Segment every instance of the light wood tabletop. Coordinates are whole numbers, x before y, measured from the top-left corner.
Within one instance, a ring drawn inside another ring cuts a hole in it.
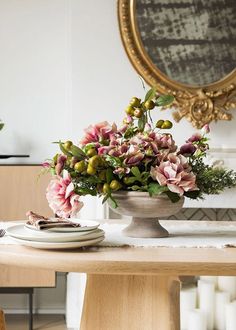
[[[179,276],[184,275],[236,275],[236,248],[142,248],[122,247],[116,248],[100,247],[63,251],[49,251],[14,245],[2,245],[0,251],[0,266],[3,270],[5,265],[26,267],[34,269],[41,269],[66,272],[82,272],[88,274],[81,329],[86,330],[114,330],[127,329],[138,330],[142,329],[149,330],[180,330],[179,309],[179,299],[180,285]]]
[[[96,247],[81,249],[62,251],[56,251],[42,250],[16,245],[1,245],[0,254],[0,264],[45,269],[66,272],[81,272],[95,274],[117,274],[160,275],[236,275],[236,248],[167,248],[115,247],[111,248],[105,247]]]

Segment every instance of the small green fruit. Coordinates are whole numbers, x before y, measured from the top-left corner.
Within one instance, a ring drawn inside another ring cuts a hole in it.
[[[156,124],[157,129],[158,128],[162,128],[163,123],[164,125],[164,120],[158,120]]]
[[[87,170],[87,174],[92,175],[94,175],[96,173],[96,169],[90,165],[88,165]]]
[[[68,152],[70,150],[73,144],[72,141],[66,141],[63,146],[64,146],[64,147]]]
[[[97,152],[95,148],[90,148],[86,153],[86,155],[89,157],[93,157],[91,156],[97,155]]]
[[[143,114],[143,110],[139,108],[138,108],[134,110],[134,116],[137,118],[141,118]]]
[[[150,101],[146,101],[144,104],[144,107],[149,110],[153,109],[155,107],[155,103],[151,100]]]
[[[105,183],[103,186],[102,190],[104,194],[105,194],[109,193],[110,189],[110,187],[108,183]]]
[[[130,105],[133,107],[139,107],[141,103],[141,99],[137,98],[138,97],[133,97],[130,102]]]
[[[161,127],[163,129],[171,129],[173,125],[171,121],[167,120],[165,120]]]
[[[81,173],[86,170],[87,166],[86,162],[82,160],[83,161],[78,162],[74,165],[74,169],[79,172]]]
[[[128,106],[125,111],[127,114],[133,116],[134,114],[134,108],[132,106]]]
[[[117,180],[112,180],[110,184],[110,186],[111,190],[115,191],[120,189],[122,186]]]

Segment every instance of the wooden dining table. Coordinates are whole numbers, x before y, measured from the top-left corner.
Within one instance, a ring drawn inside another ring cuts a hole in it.
[[[0,251],[0,269],[10,265],[35,269],[51,270],[55,272],[70,272],[87,273],[87,280],[81,325],[82,330],[124,330],[128,329],[137,330],[179,330],[180,326],[179,293],[180,295],[181,276],[190,275],[236,275],[236,248],[164,248],[114,247],[94,247],[71,250],[58,251],[54,250],[41,250],[19,245],[2,245]]]

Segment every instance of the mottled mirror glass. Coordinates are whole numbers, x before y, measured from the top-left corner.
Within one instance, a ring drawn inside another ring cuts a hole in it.
[[[137,25],[143,45],[151,60],[157,68],[173,80],[190,85],[195,85],[200,86],[218,81],[234,70],[236,66],[236,0],[136,0],[136,17]]]

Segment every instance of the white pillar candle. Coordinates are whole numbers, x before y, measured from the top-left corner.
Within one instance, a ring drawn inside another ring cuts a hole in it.
[[[217,288],[218,277],[216,276],[200,276],[200,280],[208,281],[209,282],[213,282],[215,284],[215,288]]]
[[[189,311],[188,314],[188,325],[187,330],[207,330],[207,327],[206,316],[204,312],[198,309],[194,309],[196,310]]]
[[[215,292],[214,290],[215,286],[213,282],[209,282],[201,280],[198,280],[198,302],[200,310],[204,312],[206,316],[207,324],[207,329],[209,330],[213,330],[214,322],[214,316],[215,296]]]
[[[197,291],[196,287],[191,287],[193,288],[185,288],[181,290],[180,295],[180,313],[181,325],[181,329],[187,329],[187,323],[188,311],[193,310],[196,308],[196,303]]]
[[[230,303],[225,306],[225,310],[226,324],[226,330],[235,330],[236,328],[236,303],[235,301],[231,303]]]
[[[230,299],[232,300],[236,298],[236,278],[233,276],[219,276],[218,279],[218,287],[219,291],[225,291],[230,293]]]
[[[215,305],[214,322],[214,326],[215,330],[225,330],[226,323],[225,314],[225,307],[230,301],[230,296],[229,292],[216,292],[215,295]]]

